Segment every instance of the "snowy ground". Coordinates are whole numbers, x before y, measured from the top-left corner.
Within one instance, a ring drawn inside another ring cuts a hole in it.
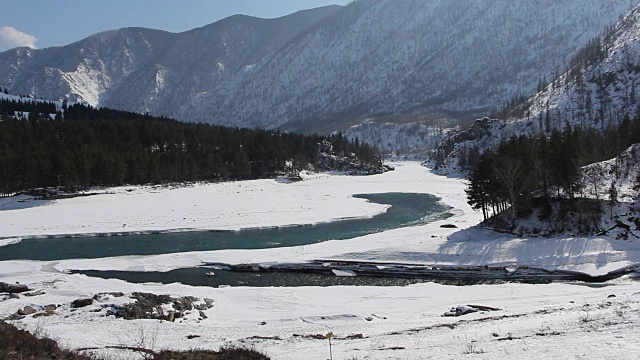
[[[17,261],[0,262],[0,281],[25,284],[45,294],[0,301],[0,317],[5,318],[26,305],[61,304],[53,316],[22,319],[14,323],[46,332],[73,348],[134,344],[142,331],[156,341],[145,345],[157,348],[215,348],[227,342],[250,344],[275,359],[325,359],[329,357],[328,341],[309,337],[334,332],[333,359],[409,359],[474,357],[490,359],[526,358],[610,358],[640,354],[634,331],[640,323],[640,284],[628,277],[600,287],[577,284],[527,285],[521,284],[487,285],[461,287],[427,284],[396,287],[211,288],[180,285],[129,284],[119,280],[105,280],[63,273],[68,269],[159,271],[198,265],[203,261],[232,263],[294,261],[333,258],[363,259],[376,261],[482,265],[486,264],[525,265],[583,271],[592,274],[600,274],[640,262],[639,243],[605,238],[523,239],[474,228],[482,216],[472,211],[465,202],[464,181],[435,176],[416,163],[399,163],[395,172],[365,177],[314,175],[301,182],[288,184],[267,180],[173,188],[115,188],[98,195],[43,203],[23,199],[0,200],[0,216],[0,237],[7,244],[22,236],[187,229],[229,229],[321,222],[339,218],[372,216],[386,207],[349,197],[353,194],[388,192],[421,192],[435,194],[455,209],[453,218],[422,226],[393,230],[360,238],[289,248],[254,250],[234,250],[86,260],[79,259],[51,262]],[[103,302],[79,310],[68,307],[74,299],[112,291],[130,292],[138,291],[215,299],[215,306],[205,312],[208,318],[200,321],[195,313],[175,322],[117,320],[98,310]],[[503,309],[453,318],[440,317],[449,307],[466,304],[484,305]],[[109,350],[112,355],[127,357],[133,354]],[[444,223],[458,225],[458,229],[439,228]],[[188,334],[202,337],[187,340]]]

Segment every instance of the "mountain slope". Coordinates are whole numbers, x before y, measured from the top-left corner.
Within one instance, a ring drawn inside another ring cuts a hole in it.
[[[531,92],[539,78],[565,66],[566,57],[628,10],[629,1],[557,1],[535,0],[514,2],[502,0],[420,1],[416,0],[399,2],[380,0],[356,2],[317,30],[294,42],[254,69],[251,78],[231,87],[237,89],[233,96],[223,98],[211,93],[204,102],[211,109],[218,109],[219,118],[238,119],[264,126],[278,126],[298,130],[323,130],[336,128],[343,119],[364,114],[395,113],[413,109],[417,111],[450,116],[486,111],[493,105],[520,92]],[[316,119],[328,120],[317,125]],[[245,106],[236,105],[239,98]]]
[[[268,20],[239,15],[233,16],[210,25],[179,34],[179,40],[147,66],[143,67],[121,86],[109,92],[109,98],[105,103],[111,107],[169,115],[179,114],[174,110],[186,105],[192,97],[214,92],[224,92],[225,84],[237,77],[268,54],[275,52],[282,46],[309,27],[340,9],[337,5],[300,12],[277,19]],[[206,121],[207,114],[195,120],[191,110],[181,112],[180,119]],[[131,99],[137,99],[138,103],[132,103]]]
[[[100,104],[106,91],[124,82],[131,73],[151,62],[160,52],[175,41],[176,36],[167,32],[138,28],[129,28],[103,32],[64,47],[56,47],[39,50],[19,48],[0,53],[0,81],[8,86],[14,94],[34,95],[42,98],[59,99],[67,97],[73,100],[80,99],[94,105]]]
[[[333,131],[353,125],[353,120],[376,114],[418,113],[435,118],[444,117],[462,119],[484,112],[514,95],[531,93],[540,79],[566,67],[568,58],[581,46],[627,12],[637,0],[520,0],[428,0],[360,0],[343,7],[328,7],[301,12],[277,19],[267,20],[235,16],[202,28],[178,34],[127,29],[101,34],[63,48],[39,50],[18,49],[0,54],[0,83],[8,86],[13,93],[29,93],[48,98],[78,97],[92,104],[174,117],[178,119],[248,127],[279,128],[302,131]],[[58,55],[71,52],[63,66],[57,63]],[[100,51],[104,49],[126,49],[119,52]]]
[[[0,53],[0,84],[5,84],[11,92],[54,99],[67,97],[82,100],[94,106],[104,106],[142,112],[151,111],[160,114],[169,114],[163,109],[171,109],[191,96],[216,88],[224,78],[233,77],[245,66],[251,65],[278,49],[303,31],[341,8],[337,5],[300,12],[277,19],[268,20],[236,15],[204,27],[177,34],[155,30],[136,28],[127,28],[103,32],[67,46],[37,50],[19,48]]]
[[[573,66],[545,88],[514,110],[518,115],[505,120],[487,119],[478,120],[471,128],[463,132],[451,135],[442,142],[433,166],[447,173],[459,171],[457,160],[461,155],[471,149],[483,150],[496,148],[502,140],[515,136],[543,133],[549,134],[555,129],[562,130],[570,126],[603,129],[610,125],[617,125],[626,118],[632,118],[637,113],[640,97],[636,90],[640,85],[640,7],[636,7],[605,34],[585,47],[573,61]]]

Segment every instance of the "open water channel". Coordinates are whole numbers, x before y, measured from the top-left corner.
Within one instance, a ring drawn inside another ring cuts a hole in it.
[[[422,224],[451,217],[450,207],[438,202],[438,197],[427,194],[403,193],[380,193],[354,196],[376,203],[392,205],[386,212],[373,217],[343,220],[313,225],[252,229],[236,231],[200,231],[117,235],[111,234],[83,237],[58,237],[25,239],[17,243],[0,247],[0,260],[9,260],[22,259],[47,261],[54,260],[88,258],[98,258],[133,255],[150,255],[197,251],[206,251],[230,249],[255,249],[299,246],[327,241],[348,239],[392,229]]]
[[[235,231],[201,231],[140,234],[106,234],[84,237],[58,237],[25,239],[18,243],[0,247],[0,261],[20,259],[49,261],[66,259],[111,257],[133,255],[149,255],[231,249],[255,249],[299,246],[333,240],[344,240],[397,228],[423,224],[448,218],[452,215],[448,206],[438,202],[438,198],[432,195],[408,193],[380,193],[355,196],[376,203],[391,205],[387,211],[370,218],[349,219],[311,225],[250,229]],[[515,274],[505,275],[504,269],[433,269],[393,272],[361,271],[366,276],[335,276],[331,266],[320,272],[307,268],[279,271],[247,271],[214,266],[180,269],[167,272],[91,271],[74,271],[85,275],[103,278],[115,278],[135,283],[155,282],[164,284],[175,282],[197,286],[325,286],[348,285],[383,286],[403,286],[415,283],[433,281],[450,284],[463,285],[509,281],[540,283],[555,281],[605,281],[609,279],[583,279],[578,275],[562,273],[547,273],[532,269],[521,269]]]

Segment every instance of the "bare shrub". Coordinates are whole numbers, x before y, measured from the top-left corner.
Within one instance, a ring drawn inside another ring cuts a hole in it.
[[[98,360],[99,358],[92,356],[82,354],[66,349],[60,348],[56,341],[48,338],[40,338],[24,330],[19,329],[14,326],[3,321],[0,321],[0,360],[31,359],[81,360]],[[42,333],[36,329],[37,332]]]
[[[464,354],[483,354],[484,352],[484,350],[480,348],[477,347],[477,343],[474,341],[472,341],[464,348],[463,353]]]

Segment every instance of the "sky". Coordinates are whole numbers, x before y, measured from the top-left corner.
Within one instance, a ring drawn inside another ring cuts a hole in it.
[[[85,38],[98,32],[126,27],[144,27],[176,32],[181,32],[206,25],[235,14],[242,14],[265,18],[273,18],[283,16],[298,11],[332,4],[345,5],[352,0],[54,0],[3,0],[0,13],[0,52],[19,46],[26,46],[37,48],[66,45]]]

